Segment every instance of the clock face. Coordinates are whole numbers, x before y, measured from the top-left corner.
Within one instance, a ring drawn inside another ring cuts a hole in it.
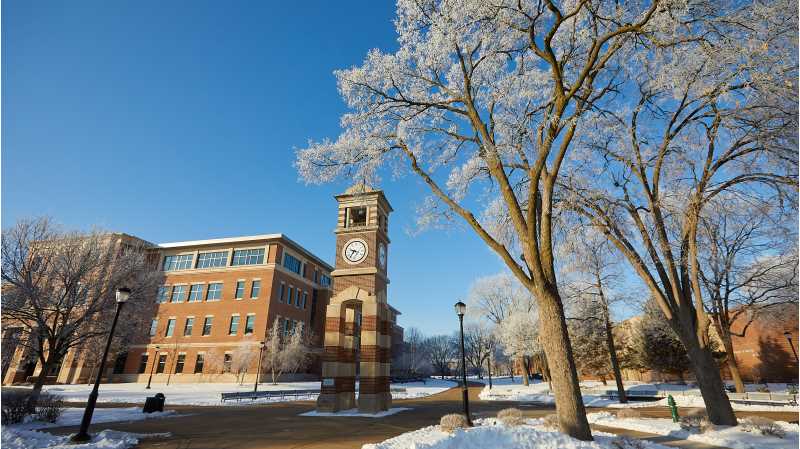
[[[378,257],[380,266],[385,269],[386,265],[386,248],[385,246],[382,242],[379,247]]]
[[[367,254],[367,247],[366,242],[360,239],[353,239],[346,243],[343,249],[343,256],[346,261],[353,264],[360,263],[366,258]]]

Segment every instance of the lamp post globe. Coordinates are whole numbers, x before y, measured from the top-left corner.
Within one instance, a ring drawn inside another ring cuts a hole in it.
[[[91,440],[91,435],[89,435],[88,430],[99,393],[99,388],[110,348],[121,309],[124,304],[128,299],[131,292],[128,288],[123,287],[117,289],[115,294],[116,304],[114,316],[99,367],[93,388],[88,399],[86,408],[83,415],[78,433],[72,436],[71,440],[75,442],[83,442]]]
[[[466,373],[465,348],[464,338],[463,321],[467,305],[460,301],[458,301],[454,306],[455,311],[459,319],[460,329],[461,364],[462,368],[462,400],[464,412],[468,426],[472,427],[472,423],[469,408],[468,389]]]

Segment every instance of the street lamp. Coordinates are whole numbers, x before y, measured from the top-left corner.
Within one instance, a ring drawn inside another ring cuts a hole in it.
[[[159,354],[160,346],[156,345],[155,348],[155,353],[152,364],[151,365],[151,369],[146,389],[150,389],[151,387],[151,383],[153,375],[153,371],[154,371],[157,360]]]
[[[258,361],[256,377],[254,387],[254,392],[257,392],[257,389],[260,378],[261,369],[261,365],[263,356],[263,352],[265,347],[265,342],[261,341],[259,347],[260,345],[260,349]]]
[[[458,315],[460,324],[460,339],[462,366],[462,393],[464,413],[468,426],[472,427],[472,423],[469,410],[468,394],[468,390],[466,373],[465,350],[464,338],[463,321],[464,313],[465,315],[466,306],[463,302],[459,301],[454,306],[456,314]]]
[[[98,397],[99,387],[110,347],[112,342],[113,336],[120,312],[123,305],[129,298],[131,291],[130,289],[124,287],[116,289],[116,308],[114,317],[96,378],[94,386],[90,394],[80,427],[79,432],[70,439],[74,442],[83,442],[91,440],[91,436],[88,434],[88,430],[96,403]]]
[[[783,334],[789,343],[791,349],[797,362],[798,360],[798,355],[793,345],[793,341],[792,334],[789,330],[783,333]]]

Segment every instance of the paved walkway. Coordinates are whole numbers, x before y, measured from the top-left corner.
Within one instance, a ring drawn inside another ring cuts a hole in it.
[[[310,401],[218,407],[176,406],[168,408],[177,410],[182,416],[122,423],[103,423],[92,427],[92,431],[110,429],[138,433],[171,433],[171,438],[145,439],[137,446],[143,449],[316,449],[357,449],[366,443],[379,442],[406,432],[438,423],[441,415],[461,411],[461,389],[455,388],[424,398],[393,401],[393,407],[406,407],[412,409],[383,418],[343,417],[305,417],[300,414],[314,409],[314,402]],[[475,418],[495,416],[500,409],[518,406],[530,417],[541,417],[555,412],[552,406],[501,401],[481,401],[477,397],[484,385],[472,383],[469,388],[472,413]],[[697,449],[714,449],[714,446],[621,429],[594,427],[598,430],[644,438],[667,446]],[[644,416],[669,417],[667,409],[639,409]],[[75,433],[77,426],[47,430],[58,434]],[[789,416],[770,416],[775,419],[796,420],[798,415],[782,413]],[[587,412],[608,411],[614,410],[591,408]]]

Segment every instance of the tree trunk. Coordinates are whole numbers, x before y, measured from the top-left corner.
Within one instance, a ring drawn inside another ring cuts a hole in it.
[[[585,409],[582,399],[578,377],[571,346],[569,341],[567,326],[561,302],[556,290],[543,288],[533,293],[538,300],[540,311],[540,332],[543,338],[541,339],[549,369],[555,376],[551,375],[560,430],[564,433],[578,439],[588,441],[592,440],[592,436],[586,416]]]
[[[720,332],[723,345],[727,355],[727,359],[726,363],[735,385],[736,393],[745,393],[745,388],[734,353],[731,336],[726,332]]]
[[[719,425],[736,426],[738,423],[724,388],[719,368],[712,355],[711,351],[706,347],[702,347],[694,334],[688,336],[678,332],[684,345],[704,401],[709,419],[713,424]]]
[[[627,397],[623,384],[621,371],[617,355],[613,338],[612,327],[610,322],[608,310],[606,308],[605,313],[605,319],[606,337],[610,359],[615,380],[618,393],[619,401],[621,403],[627,403]]]
[[[529,386],[530,381],[529,380],[527,364],[526,357],[524,356],[520,359],[522,367],[523,385],[525,386]]]

